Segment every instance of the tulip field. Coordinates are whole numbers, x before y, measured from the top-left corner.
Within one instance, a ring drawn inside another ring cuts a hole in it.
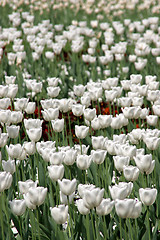
[[[0,0],[0,240],[123,240],[160,240],[160,235],[160,1],[156,0],[50,0]]]

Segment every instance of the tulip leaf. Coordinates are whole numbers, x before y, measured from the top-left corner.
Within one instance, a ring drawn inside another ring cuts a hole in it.
[[[43,167],[41,162],[39,161],[38,175],[39,182],[40,186],[41,186],[45,187],[45,174],[44,167]]]

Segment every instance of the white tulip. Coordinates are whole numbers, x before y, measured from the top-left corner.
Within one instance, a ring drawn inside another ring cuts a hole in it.
[[[77,181],[78,180],[74,179],[72,181],[68,179],[62,179],[62,181],[58,180],[58,182],[61,192],[66,195],[71,195],[74,191],[75,193],[77,182]]]
[[[144,204],[148,206],[152,205],[155,201],[157,196],[157,189],[153,188],[154,189],[148,188],[144,188],[146,189],[140,188],[139,191],[139,195],[142,202]]]
[[[52,218],[54,219],[57,224],[63,224],[67,221],[68,215],[68,206],[62,205],[57,206],[59,207],[50,208]]]
[[[11,201],[9,201],[9,202],[12,213],[18,216],[19,216],[23,215],[26,209],[26,203],[24,199],[19,200],[21,199],[15,199]]]

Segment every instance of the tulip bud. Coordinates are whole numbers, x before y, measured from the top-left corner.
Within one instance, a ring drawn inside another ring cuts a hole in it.
[[[61,192],[66,195],[71,195],[76,189],[77,181],[78,180],[74,179],[72,181],[68,179],[62,179],[62,181],[58,180],[58,182]]]
[[[20,200],[19,198],[19,200],[15,199],[16,200],[9,201],[10,206],[12,213],[18,216],[19,216],[23,215],[26,209],[26,203],[24,199]]]
[[[61,180],[63,178],[64,172],[64,166],[62,165],[52,165],[47,167],[49,173],[49,177],[50,177],[52,181],[57,181],[59,179]]]
[[[76,136],[80,139],[84,139],[87,135],[89,131],[89,127],[83,126],[81,126],[75,125],[75,132]]]
[[[155,201],[157,196],[157,189],[153,188],[154,189],[148,188],[144,188],[146,189],[140,188],[139,191],[139,195],[142,202],[144,204],[148,206],[152,205]]]
[[[91,155],[87,156],[89,155],[78,155],[76,161],[77,167],[82,170],[87,170],[89,167],[92,161],[92,156]]]
[[[99,206],[96,207],[96,213],[100,216],[104,215],[108,215],[112,210],[113,207],[115,203],[116,202],[112,201],[108,198],[109,199],[102,199],[102,200]]]
[[[67,221],[68,215],[68,206],[62,205],[57,206],[59,207],[50,208],[52,218],[54,219],[57,224],[63,224]]]

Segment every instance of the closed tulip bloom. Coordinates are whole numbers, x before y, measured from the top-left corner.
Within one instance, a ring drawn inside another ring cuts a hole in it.
[[[148,124],[151,126],[156,126],[157,125],[158,117],[159,116],[153,115],[148,115],[150,116],[146,116],[147,121],[147,125]]]
[[[0,148],[4,147],[7,143],[8,138],[8,134],[6,133],[1,133],[0,136]]]
[[[131,73],[130,78],[132,84],[136,84],[141,83],[142,77],[142,75],[140,74],[132,74]]]
[[[24,141],[23,146],[25,150],[28,155],[33,155],[36,151],[36,147],[35,142],[25,142]]]
[[[160,105],[153,105],[152,107],[154,114],[160,117]]]
[[[6,97],[13,99],[14,99],[18,91],[18,85],[16,84],[9,84],[8,87],[8,91]]]
[[[62,165],[52,165],[47,167],[49,173],[49,177],[50,177],[52,181],[57,181],[59,179],[61,180],[63,178],[64,172],[64,166]]]
[[[0,100],[0,109],[6,110],[10,105],[11,103],[10,98],[3,98],[1,99]]]
[[[95,108],[91,109],[89,108],[85,108],[87,109],[84,109],[83,113],[86,120],[91,121],[96,117],[96,109]]]
[[[58,182],[60,189],[61,192],[66,195],[71,195],[74,191],[75,193],[77,182],[77,181],[78,180],[74,179],[72,181],[68,179],[62,179],[62,181],[58,180]]]
[[[56,148],[54,148],[51,150],[52,149],[45,147],[47,148],[42,148],[39,153],[45,162],[50,162],[50,155],[55,152],[56,152]],[[61,158],[60,160],[60,165],[61,163]]]
[[[102,164],[104,162],[107,152],[107,151],[99,149],[97,150],[91,150],[92,160],[94,162],[97,164]]]
[[[130,157],[126,156],[113,156],[114,163],[115,167],[118,171],[123,171],[124,166],[128,166],[130,161]]]
[[[25,109],[24,109],[27,114],[33,114],[35,111],[36,103],[34,102],[28,102],[28,103]]]
[[[102,200],[99,206],[96,207],[96,213],[100,216],[104,215],[108,215],[112,210],[114,205],[115,205],[115,202],[110,200],[109,198],[107,199],[102,199]]]
[[[47,108],[49,109],[44,109],[44,111],[41,111],[44,119],[47,121],[49,121],[53,120],[58,119],[59,113],[59,109],[57,108],[53,109],[55,108]]]
[[[137,166],[142,173],[150,174],[153,170],[155,166],[155,160],[152,161],[152,155],[150,154],[146,154],[148,155],[139,155],[135,157],[134,156],[134,160]]]
[[[98,117],[95,117],[91,122],[91,126],[94,130],[98,130],[101,129],[100,121]]]
[[[3,160],[2,161],[2,166],[4,171],[7,172],[11,173],[12,174],[16,171],[15,160],[11,160],[11,159],[7,161]]]
[[[71,203],[72,203],[73,200],[75,196],[75,195],[74,191],[71,195],[68,196],[64,194],[60,191],[60,202],[63,204],[68,205],[68,199],[70,204]]]
[[[13,111],[11,112],[10,123],[15,124],[22,122],[23,117],[23,113],[19,111]]]
[[[2,192],[7,189],[9,189],[12,183],[12,175],[8,172],[0,172],[0,192]]]
[[[115,203],[115,209],[118,216],[122,218],[135,218],[139,217],[140,214],[142,210],[142,206],[141,202],[137,201],[134,199],[127,199],[121,200],[117,199]]]
[[[77,167],[82,170],[86,170],[90,167],[92,160],[92,156],[91,155],[87,156],[89,155],[78,155],[76,161]]]
[[[47,188],[41,187],[30,187],[28,191],[27,196],[30,200],[30,202],[34,205],[38,206],[42,205],[45,200],[45,199],[47,192]]]
[[[83,126],[81,126],[75,125],[75,132],[76,136],[80,139],[84,139],[87,135],[89,131],[89,127]]]
[[[152,205],[155,201],[157,196],[157,189],[153,188],[154,189],[148,188],[144,188],[146,189],[140,188],[139,191],[139,195],[141,200],[143,204],[148,206]]]
[[[83,201],[84,199],[84,204],[87,208],[92,209],[95,207],[98,207],[100,204],[103,198],[104,193],[104,189],[96,188],[95,188],[91,190],[87,190],[87,188],[84,192],[84,194]]]
[[[8,126],[6,127],[9,138],[14,138],[18,137],[20,126],[19,126],[11,125],[13,126]]]
[[[64,119],[57,119],[55,120],[51,120],[52,127],[55,132],[62,132],[64,128]]]
[[[124,182],[120,182],[118,185],[110,186],[109,185],[109,190],[112,198],[113,200],[118,199],[122,199],[120,200],[124,199],[129,196],[131,192],[133,187],[133,183],[129,182],[129,183]]]
[[[12,213],[18,216],[19,216],[23,215],[26,209],[26,203],[24,199],[19,200],[21,199],[15,199],[11,201],[9,201],[9,202]]]
[[[76,160],[77,152],[77,151],[73,149],[70,149],[65,152],[65,156],[63,160],[63,162],[67,165],[73,165]]]
[[[133,219],[135,219],[139,217],[142,211],[142,202],[141,202],[137,199],[135,199],[134,202],[134,206],[132,211],[129,217]]]
[[[14,106],[16,111],[20,111],[18,110],[22,111],[26,109],[24,108],[26,108],[28,104],[29,98],[18,98],[17,98],[15,103],[14,101]]]
[[[149,109],[145,108],[143,108],[142,110],[141,108],[140,117],[142,119],[146,119],[146,118],[149,114]]]
[[[136,149],[137,151],[136,146],[125,144],[124,146],[123,144],[122,150],[123,156],[129,156],[132,160],[135,155],[136,157]]]
[[[53,165],[61,165],[65,156],[65,153],[63,152],[52,152],[51,150],[50,155],[50,163]]]
[[[107,138],[104,144],[104,147],[110,155],[116,155],[115,144],[115,142],[111,140],[107,140]]]
[[[34,142],[38,142],[40,139],[42,135],[42,127],[38,128],[33,128],[26,130],[28,136],[30,140]]]
[[[110,115],[99,115],[98,118],[100,123],[100,127],[103,129],[109,127],[111,123],[112,119],[112,116]]]
[[[8,154],[9,155],[11,159],[15,159],[13,158],[19,159],[20,155],[21,156],[23,148],[22,147],[20,144],[14,144],[16,145],[10,144],[8,148],[8,146],[6,146]]]
[[[25,194],[30,190],[28,189],[32,187],[35,188],[37,187],[37,185],[38,182],[37,181],[35,182],[30,179],[27,180],[23,182],[24,181],[18,181],[18,183],[19,189],[21,194]]]
[[[28,118],[30,119],[24,119],[24,125],[27,130],[32,129],[39,128],[37,129],[41,128],[43,121],[44,120],[36,119]]]
[[[80,214],[85,215],[89,214],[90,210],[91,209],[89,209],[85,206],[84,201],[83,199],[78,199],[80,200],[76,200],[76,205],[78,209],[78,212],[79,210]]]
[[[89,190],[90,191],[94,189],[95,189],[95,185],[91,184],[79,184],[78,187],[78,192],[81,198],[85,197],[84,196],[84,194],[85,190]]]
[[[30,198],[28,192],[25,194],[24,195],[25,202],[27,207],[32,210],[35,209],[36,209],[36,205],[35,205],[32,203]]]
[[[73,86],[74,94],[79,97],[80,97],[84,94],[85,88],[86,87],[81,84],[78,85],[75,85]]]
[[[5,98],[8,92],[8,86],[0,85],[0,98]]]
[[[160,138],[154,137],[146,137],[144,141],[146,145],[149,150],[155,150],[159,147],[160,143]]]
[[[72,109],[73,115],[74,115],[78,117],[82,115],[83,114],[84,106],[80,104],[74,104],[73,106],[72,104]]]
[[[47,90],[48,96],[52,98],[56,98],[59,94],[61,89],[59,88],[61,87],[53,87],[49,86],[51,87],[47,87]]]
[[[68,217],[68,206],[62,205],[57,206],[59,207],[50,208],[52,218],[54,219],[57,224],[63,224],[67,221]]]
[[[88,96],[82,96],[81,99],[81,104],[86,107],[86,108],[90,106],[91,102],[91,98],[88,94]]]
[[[4,110],[0,109],[0,122],[5,123],[10,122],[11,116],[11,111],[9,110]]]
[[[105,138],[103,136],[99,136],[95,137],[97,136],[92,136],[92,145],[93,149],[97,150],[98,149],[103,149],[104,147]]]
[[[138,179],[139,173],[139,169],[137,167],[133,166],[129,165],[131,166],[124,166],[123,171],[124,176],[127,181],[136,181]]]

